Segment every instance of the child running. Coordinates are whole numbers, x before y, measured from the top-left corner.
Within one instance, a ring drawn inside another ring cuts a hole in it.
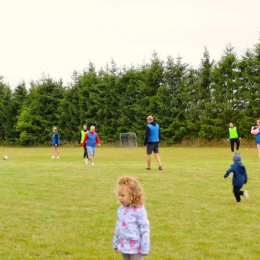
[[[229,168],[224,176],[225,179],[228,179],[227,178],[232,171],[233,173],[233,177],[232,181],[233,187],[233,192],[237,202],[240,202],[241,200],[240,196],[245,196],[243,197],[248,198],[249,196],[247,190],[243,191],[239,190],[243,187],[243,185],[247,183],[247,174],[245,166],[242,164],[241,159],[241,155],[238,153],[236,153],[233,157],[234,164],[229,167],[231,168]]]
[[[113,241],[113,247],[116,251],[121,253],[124,260],[142,260],[144,255],[145,256],[149,254],[150,246],[150,226],[146,210],[144,206],[144,193],[142,188],[138,181],[128,176],[125,176],[120,178],[117,184],[117,192],[119,201],[121,204],[117,211],[117,218]]]

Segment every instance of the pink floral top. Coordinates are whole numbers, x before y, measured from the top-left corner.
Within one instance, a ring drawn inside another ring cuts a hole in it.
[[[142,205],[138,205],[137,207],[127,206],[119,206],[117,213],[118,217],[116,223],[113,242],[113,248],[122,253],[127,254],[148,254],[150,249],[150,226],[145,207]]]

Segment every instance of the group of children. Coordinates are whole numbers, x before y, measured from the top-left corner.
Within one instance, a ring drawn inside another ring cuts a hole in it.
[[[83,129],[80,133],[79,144],[83,145],[82,146],[82,149],[84,149],[84,153],[83,157],[87,165],[90,159],[91,165],[94,165],[94,157],[95,153],[96,145],[100,146],[100,140],[98,135],[95,131],[95,126],[91,126],[89,132],[87,129],[87,125],[83,125]],[[53,148],[52,157],[54,160],[56,154],[57,158],[59,158],[59,154],[60,136],[56,127],[53,127],[52,144]]]

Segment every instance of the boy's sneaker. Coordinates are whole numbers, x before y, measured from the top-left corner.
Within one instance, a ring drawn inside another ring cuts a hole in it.
[[[88,159],[85,159],[86,164],[88,164]]]
[[[53,159],[56,157],[54,156],[50,157]]]
[[[94,162],[92,162],[92,167],[94,164]]]
[[[151,168],[147,167],[146,170],[151,170]]]
[[[59,158],[59,156],[56,157]]]
[[[249,195],[247,190],[246,189],[243,193],[243,195],[247,200],[249,197]]]
[[[159,166],[158,170],[162,170],[162,166]]]

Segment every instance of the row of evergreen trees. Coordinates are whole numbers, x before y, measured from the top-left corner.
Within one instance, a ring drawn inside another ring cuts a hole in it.
[[[170,144],[179,142],[183,140],[217,140],[225,138],[225,133],[228,127],[228,123],[232,121],[238,126],[244,138],[250,138],[250,128],[260,116],[260,42],[252,49],[248,49],[242,57],[237,57],[233,47],[227,46],[218,62],[212,61],[206,48],[199,67],[195,69],[182,61],[181,57],[174,59],[169,56],[166,61],[161,60],[157,53],[153,53],[151,61],[147,64],[128,68],[118,68],[113,60],[109,66],[98,71],[91,62],[83,72],[74,72],[72,78],[73,82],[68,86],[64,86],[62,80],[57,82],[49,77],[44,77],[40,80],[31,82],[28,90],[23,82],[13,90],[5,83],[3,77],[0,77],[0,141],[14,142],[29,145],[35,142],[44,144],[50,142],[52,126],[57,126],[61,135],[62,140],[73,141],[77,140],[82,124],[87,123],[88,126],[94,124],[103,142],[117,142],[121,132],[136,132],[139,142],[143,142],[147,115],[153,115],[161,127],[163,140]]]

